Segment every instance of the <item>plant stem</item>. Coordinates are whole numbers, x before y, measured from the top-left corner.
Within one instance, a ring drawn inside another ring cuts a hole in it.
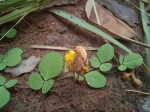
[[[59,81],[67,78],[71,78],[75,75],[73,74],[69,74],[71,75],[66,75],[56,79],[55,81]]]

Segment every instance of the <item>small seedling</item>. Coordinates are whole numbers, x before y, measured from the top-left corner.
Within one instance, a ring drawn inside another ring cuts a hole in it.
[[[55,52],[51,52],[51,53],[46,54],[41,60],[39,64],[39,69],[40,73],[36,73],[36,72],[33,73],[29,76],[28,83],[31,88],[35,90],[40,90],[42,87],[42,93],[44,94],[48,92],[53,86],[54,82],[53,78],[57,77],[61,72],[61,71],[63,68],[63,60],[59,54]]]
[[[6,79],[2,76],[0,76],[0,108],[4,107],[9,101],[10,99],[10,92],[6,89],[12,88],[10,87],[16,86],[14,85],[18,82],[17,81],[16,79],[10,80],[6,82]]]
[[[12,67],[18,65],[22,59],[21,54],[24,52],[19,48],[14,48],[10,49],[5,55],[0,54],[0,71],[5,69],[7,67],[5,66]]]
[[[140,66],[141,66],[142,62],[143,64],[143,59],[141,55],[136,53],[129,53],[131,54],[127,54],[125,57],[125,58],[121,55],[120,54],[119,60],[120,66],[119,64],[118,69],[121,71],[125,71],[128,67],[130,69],[134,69]]]
[[[0,35],[2,36],[5,35],[6,32],[7,34],[6,35],[7,38],[14,38],[16,36],[17,32],[17,30],[13,28],[14,29],[12,29],[7,33],[7,30],[5,27],[0,31]]]
[[[93,56],[90,60],[90,64],[91,62],[92,67],[97,68],[99,68],[100,71],[105,72],[109,71],[112,67],[112,64],[107,61],[109,61],[113,59],[114,55],[114,47],[113,49],[112,45],[108,44],[105,44],[99,48],[96,56]]]
[[[132,78],[133,82],[134,85],[137,86],[141,86],[142,85],[142,81],[136,77],[134,69],[131,73],[123,73],[122,78],[124,80],[128,79],[130,76]]]

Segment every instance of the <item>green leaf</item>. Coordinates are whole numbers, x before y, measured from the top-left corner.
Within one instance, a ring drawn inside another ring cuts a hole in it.
[[[13,29],[9,31],[6,36],[8,38],[12,38],[16,36],[17,30],[15,29]]]
[[[114,47],[113,49],[112,45],[108,44],[105,44],[99,48],[97,54],[98,57],[101,63],[102,62],[103,63],[111,60],[114,56]]]
[[[79,75],[78,81],[83,81],[84,79],[85,78]]]
[[[39,74],[39,73],[34,72],[29,76],[28,81],[28,83],[31,88],[35,90],[38,90],[42,88],[44,82],[42,78]]]
[[[6,64],[0,63],[0,71],[5,69],[6,68]]]
[[[90,72],[86,74],[85,73],[85,78],[87,83],[90,87],[97,88],[101,88],[105,86],[106,84],[106,80],[105,76],[100,73],[96,71],[92,71]]]
[[[0,62],[1,62],[4,56],[1,54],[0,55]]]
[[[15,85],[17,82],[17,80],[15,79],[11,80],[10,79],[7,83],[6,82],[4,86],[7,88],[11,88],[11,87],[15,86]]]
[[[119,58],[119,63],[122,64],[124,59],[123,55],[120,55]]]
[[[53,86],[54,84],[54,80],[52,79],[49,80],[44,82],[44,84],[42,88],[42,93],[44,94],[48,92]]]
[[[79,18],[65,12],[60,10],[52,9],[54,10],[48,10],[51,12],[68,20],[86,29],[89,31],[90,31],[102,37],[103,38],[108,40],[113,43],[117,46],[123,49],[129,53],[133,52],[132,51],[122,44],[106,33],[102,31],[98,28],[94,26]]]
[[[141,55],[136,53],[131,53],[127,55],[124,59],[123,64],[129,68],[132,69],[134,69],[138,67],[143,63],[143,59]]]
[[[124,65],[120,65],[119,67],[118,65],[118,69],[121,71],[125,71],[127,68],[128,67]]]
[[[55,52],[50,52],[52,53],[47,53],[41,60],[39,64],[39,69],[41,73],[42,77],[43,75],[44,80],[48,80],[57,76],[61,73],[61,71],[63,68],[63,60],[61,56],[60,57],[59,53]]]
[[[0,85],[3,85],[6,81],[6,79],[2,76],[0,76]]]
[[[10,99],[10,94],[8,90],[3,87],[5,86],[1,86],[0,89],[0,108],[4,107],[9,101]]]
[[[94,57],[90,58],[90,64],[93,66],[91,67],[98,68],[100,66],[100,62],[98,58],[96,56],[92,56]]]
[[[101,70],[99,71],[105,72],[109,71],[112,67],[112,64],[110,63],[105,63],[101,64],[99,68]]]
[[[2,62],[3,63],[10,67],[15,66],[20,63],[20,62],[22,58],[20,55],[24,52],[19,48],[13,48],[11,49],[5,54],[3,59]]]

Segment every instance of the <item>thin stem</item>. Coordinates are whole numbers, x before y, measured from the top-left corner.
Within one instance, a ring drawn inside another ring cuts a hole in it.
[[[34,30],[33,26],[28,22],[24,19],[23,20],[27,25],[31,27],[32,30]]]
[[[26,14],[20,18],[15,25],[12,26],[0,39],[0,41],[13,29],[17,24],[18,26],[18,23],[28,14]]]
[[[71,78],[75,75],[73,74],[69,74],[71,75],[66,75],[56,79],[55,81],[59,81],[64,79]]]

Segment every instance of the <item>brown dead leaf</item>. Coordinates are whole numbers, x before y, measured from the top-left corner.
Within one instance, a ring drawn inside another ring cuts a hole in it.
[[[96,2],[95,3],[95,8],[92,6],[94,6],[92,0],[87,0],[87,2],[85,8],[86,15],[90,22],[100,28],[100,29],[114,37],[118,38],[119,39],[126,38],[130,38],[135,37],[135,31],[124,22],[117,18],[109,11],[100,5]],[[98,18],[100,23],[98,26],[98,22],[97,20]],[[96,12],[95,10],[96,8]]]
[[[84,63],[87,59],[87,53],[85,49],[86,48],[84,48],[81,46],[76,46],[75,50],[76,48],[76,52],[83,60]]]

